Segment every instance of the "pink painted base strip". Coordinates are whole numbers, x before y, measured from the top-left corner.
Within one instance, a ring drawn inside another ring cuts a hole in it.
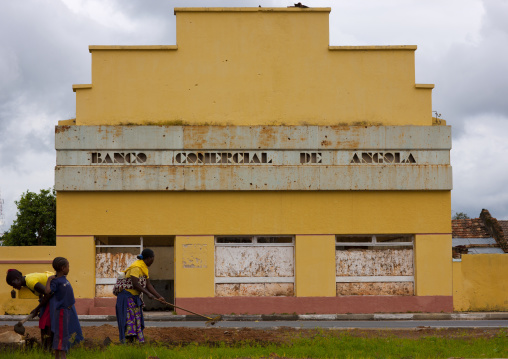
[[[76,300],[75,307],[78,315],[89,315],[90,310],[94,305],[94,299],[92,298],[76,298]]]
[[[397,313],[420,312],[434,313],[439,312],[453,312],[453,296],[341,296],[339,297],[226,297],[204,298],[176,298],[176,305],[205,314],[269,314],[341,314],[352,313],[356,314],[363,313],[367,314],[374,313]],[[190,314],[181,310],[177,310],[177,314]]]

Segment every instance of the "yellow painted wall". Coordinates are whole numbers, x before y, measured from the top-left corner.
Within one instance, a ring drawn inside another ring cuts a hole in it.
[[[208,9],[204,11],[176,10],[177,46],[91,46],[92,58],[92,85],[76,85],[76,125],[95,125],[161,122],[202,124],[206,123],[244,125],[281,124],[295,125],[308,124],[332,125],[361,123],[392,125],[432,125],[431,86],[415,86],[414,46],[329,47],[329,9],[285,9],[254,8],[250,9]]]
[[[57,235],[222,235],[245,234],[369,234],[400,233],[451,233],[450,204],[450,191],[333,191],[239,192],[57,192]],[[451,245],[446,251],[451,251]]]
[[[327,296],[336,297],[336,283],[335,279],[336,275],[335,254],[335,235],[310,236],[302,235],[297,235],[295,239],[295,287],[297,297],[309,297],[316,296],[323,297]]]
[[[508,282],[507,278],[508,268],[508,254],[472,254],[470,255],[462,255],[462,262],[453,262],[453,303],[455,311],[508,311]]]
[[[415,271],[416,295],[421,296],[452,296],[452,238],[451,234],[443,234],[439,235],[415,235]],[[448,215],[447,219],[451,222]]]
[[[215,293],[214,283],[215,269],[214,257],[215,259],[214,236],[176,236],[175,241],[175,298],[196,297],[213,297]]]
[[[70,270],[68,279],[73,288],[75,298],[91,298],[95,297],[95,245],[93,236],[57,236],[57,244],[58,256],[62,256],[68,259],[70,264]]]

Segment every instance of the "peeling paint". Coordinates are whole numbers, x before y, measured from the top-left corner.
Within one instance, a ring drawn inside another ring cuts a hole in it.
[[[96,285],[96,290],[95,297],[114,297],[113,293],[113,289],[114,285]]]
[[[413,249],[362,249],[336,250],[336,276],[410,276],[414,274],[413,263]]]
[[[118,272],[125,270],[128,266],[136,260],[136,255],[128,253],[119,253],[115,254],[109,253],[96,253],[96,278],[115,278],[118,276]]]
[[[336,292],[337,296],[356,295],[399,295],[410,296],[414,295],[414,284],[411,282],[364,282],[360,283],[336,283]]]
[[[294,283],[258,283],[254,284],[246,283],[239,283],[237,284],[216,284],[216,296],[219,297],[247,296],[251,297],[258,296],[294,296]]]
[[[206,244],[187,244],[183,246],[183,268],[207,268],[207,258],[208,248]]]
[[[265,247],[261,246],[257,247],[243,246],[236,247],[232,246],[218,246],[216,249],[216,258],[215,273],[216,277],[290,277],[294,276],[294,268],[293,247],[281,247],[269,246]]]

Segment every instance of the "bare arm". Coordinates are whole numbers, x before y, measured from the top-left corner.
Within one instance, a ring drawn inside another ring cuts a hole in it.
[[[47,282],[46,285],[45,290],[45,294],[50,294],[51,292],[50,286],[51,282],[55,277],[54,275],[49,277]]]
[[[35,284],[34,289],[35,291],[39,293],[39,295],[43,295],[47,293],[45,291],[46,287],[44,285],[39,282]]]
[[[152,285],[148,278],[147,279],[147,287],[148,291],[152,293],[155,297],[160,299],[164,299],[155,289]]]
[[[42,284],[39,282],[34,285],[34,290],[38,293],[39,293],[40,302],[38,306],[33,310],[32,309],[31,314],[34,313],[37,315],[41,307],[41,306],[46,305],[49,300],[51,296],[46,294],[46,287]]]

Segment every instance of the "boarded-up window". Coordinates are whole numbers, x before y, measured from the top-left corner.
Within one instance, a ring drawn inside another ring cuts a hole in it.
[[[369,235],[365,236],[336,236],[336,295],[414,295],[414,267],[413,240],[412,236],[402,235]]]
[[[294,238],[287,236],[237,236],[235,237],[216,237],[215,260],[215,295],[221,297],[236,296],[294,296]]]

